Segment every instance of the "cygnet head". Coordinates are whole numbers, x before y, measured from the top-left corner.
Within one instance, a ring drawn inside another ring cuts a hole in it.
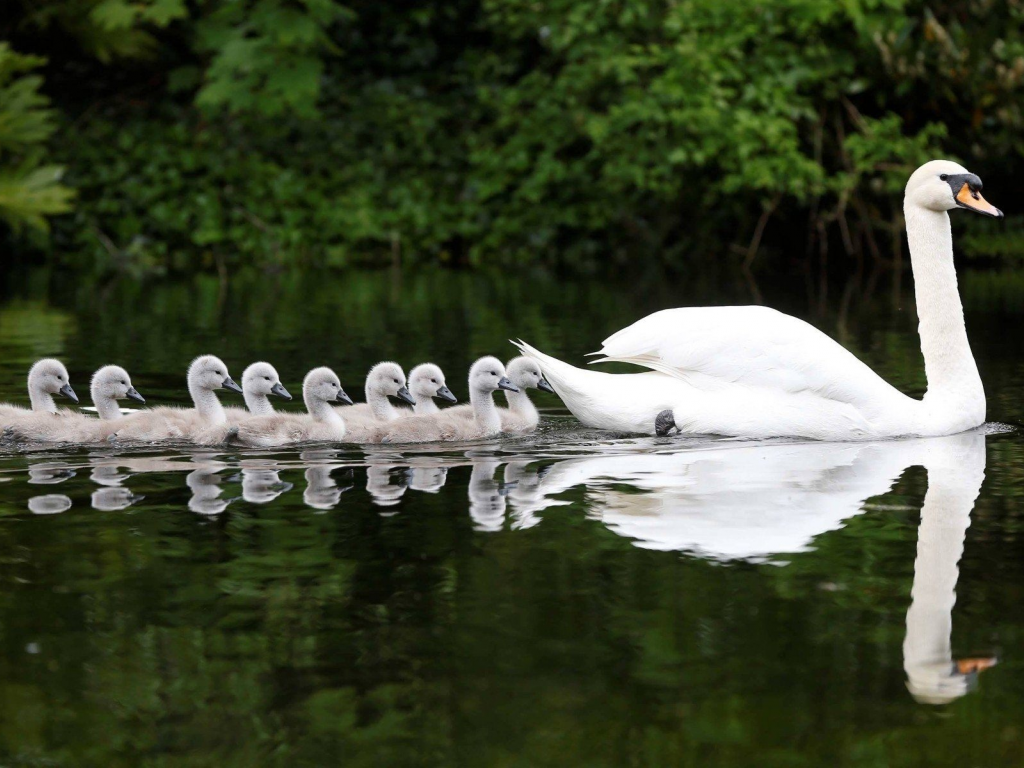
[[[35,393],[49,395],[60,394],[76,403],[80,402],[69,382],[69,375],[64,365],[60,361],[53,359],[41,359],[31,367],[28,377],[28,384],[30,395]]]
[[[353,401],[344,391],[338,378],[334,371],[327,367],[319,367],[308,372],[303,382],[303,396],[307,409],[312,412],[320,403],[332,403],[348,405],[352,405]]]
[[[144,404],[145,400],[133,386],[127,371],[120,366],[112,365],[107,365],[96,371],[92,378],[90,388],[93,403],[99,403],[104,401],[119,400],[127,398]]]
[[[371,395],[396,397],[410,405],[415,405],[415,401],[406,385],[406,379],[401,366],[393,362],[381,362],[371,368],[368,374],[366,382],[366,392],[367,400],[371,400]]]
[[[409,376],[409,388],[415,400],[423,400],[436,397],[451,403],[456,403],[457,399],[446,386],[445,377],[439,366],[431,363],[424,363],[413,368]]]
[[[923,165],[912,174],[907,184],[905,192],[905,203],[912,203],[920,207],[934,211],[947,211],[956,208],[962,208],[993,217],[999,218],[1003,217],[1003,212],[989,203],[980,195],[983,185],[980,178],[955,162],[944,160],[933,160]]]
[[[500,389],[512,392],[520,392],[519,388],[512,383],[507,377],[504,365],[496,357],[487,356],[477,360],[470,369],[469,376],[469,387],[472,392],[488,393]]]
[[[539,365],[534,359],[525,356],[521,356],[509,361],[506,369],[508,378],[520,389],[533,388],[554,394],[554,390],[544,377]]]
[[[203,355],[193,360],[189,367],[187,376],[189,389],[193,394],[196,390],[210,392],[223,388],[238,393],[242,393],[242,389],[230,377],[227,366],[218,357],[211,355]]]
[[[260,396],[274,395],[290,401],[292,397],[283,385],[275,368],[267,362],[257,362],[248,366],[243,373],[242,380],[242,388],[245,393]]]

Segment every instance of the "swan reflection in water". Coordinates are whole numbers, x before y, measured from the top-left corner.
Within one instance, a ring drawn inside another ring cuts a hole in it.
[[[365,458],[366,490],[384,514],[394,514],[407,492],[439,493],[453,468],[468,469],[468,511],[477,532],[517,531],[539,525],[542,511],[571,503],[559,496],[574,488],[584,488],[588,516],[644,549],[685,552],[706,559],[784,564],[784,557],[810,549],[816,536],[838,529],[868,507],[868,499],[887,493],[908,467],[922,466],[928,471],[928,489],[922,505],[911,605],[907,614],[903,654],[908,690],[918,701],[946,703],[970,691],[979,673],[996,662],[991,658],[953,659],[950,638],[959,560],[985,470],[985,435],[977,432],[948,437],[864,443],[711,443],[695,449],[539,461],[521,457],[510,459],[476,450],[461,456],[402,456],[393,452],[372,452]],[[144,472],[188,471],[185,481],[192,494],[187,508],[201,515],[221,515],[236,498],[224,497],[227,470],[241,469],[242,500],[257,504],[273,502],[293,488],[279,477],[282,470],[305,469],[304,504],[321,512],[336,508],[351,484],[338,484],[333,473],[361,471],[329,449],[301,452],[300,462],[252,459],[232,463],[212,453],[186,457],[93,458],[91,478],[100,488],[91,495],[95,509],[121,510],[142,499],[123,486],[125,479]],[[45,462],[29,468],[29,483],[58,484],[76,475],[64,462]],[[36,514],[54,514],[71,508],[69,496],[49,493],[29,500],[29,509]]]
[[[247,502],[257,504],[268,504],[294,487],[292,483],[282,481],[279,475],[279,462],[272,460],[256,460],[242,460],[240,478],[242,489],[242,498]],[[231,480],[236,480],[240,477],[236,476]]]
[[[815,536],[842,527],[844,521],[864,511],[869,498],[887,493],[908,467],[924,466],[928,473],[928,489],[922,506],[911,605],[907,614],[903,652],[908,691],[921,703],[947,703],[970,691],[980,672],[996,663],[994,658],[953,659],[951,647],[952,611],[966,533],[985,473],[985,435],[975,432],[946,437],[869,443],[822,444],[814,443],[718,447],[677,453],[595,457],[558,462],[537,485],[531,503],[533,515],[556,495],[578,486],[586,486],[589,515],[644,549],[686,551],[708,559],[778,562],[774,557],[808,550]]]
[[[231,498],[221,498],[224,491],[223,485],[226,481],[219,473],[230,467],[227,463],[208,457],[197,456],[192,459],[199,464],[197,468],[187,474],[185,480],[188,487],[192,493],[188,503],[189,510],[201,515],[218,515],[224,512],[235,499]]]
[[[342,494],[352,488],[351,484],[340,486],[332,476],[332,472],[341,468],[340,464],[329,463],[336,456],[336,452],[328,450],[307,450],[300,453],[300,459],[307,467],[304,473],[306,487],[303,493],[303,502],[308,506],[316,510],[325,511],[331,510],[339,504]]]

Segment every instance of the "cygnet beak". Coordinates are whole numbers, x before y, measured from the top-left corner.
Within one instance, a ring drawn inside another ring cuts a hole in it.
[[[282,384],[278,382],[271,388],[270,393],[287,400],[291,400],[293,398],[290,394]]]
[[[222,387],[229,390],[240,394],[244,392],[238,384],[234,382],[229,375],[222,383]]]
[[[449,389],[447,386],[441,386],[436,392],[435,396],[451,403],[456,403],[457,399]]]
[[[340,389],[336,397],[335,402],[340,403],[346,405],[353,405],[353,401],[347,394],[343,389]]]
[[[415,401],[408,389],[407,386],[402,386],[397,392],[395,396],[399,399],[410,405],[415,405]]]
[[[79,403],[79,399],[72,388],[70,384],[64,384],[59,390],[59,394],[71,400],[75,403]]]
[[[141,395],[134,387],[130,387],[126,393],[126,397],[130,399],[138,402],[145,405],[145,399]]]
[[[520,392],[520,389],[513,384],[507,377],[502,377],[499,381],[497,385],[498,389],[514,392]]]
[[[537,388],[542,391],[554,394],[556,394],[555,391],[549,382],[545,378],[541,378],[538,383]]]

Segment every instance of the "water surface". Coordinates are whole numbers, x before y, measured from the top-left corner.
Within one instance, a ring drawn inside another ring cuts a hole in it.
[[[545,414],[539,434],[520,438],[408,449],[313,446],[277,451],[13,447],[0,450],[0,761],[9,765],[198,766],[312,765],[621,766],[1019,766],[1023,755],[1024,517],[1019,508],[1024,445],[1015,429],[990,428],[949,438],[852,444],[615,436],[580,428],[551,395],[536,396]],[[747,301],[746,286],[693,285],[682,279],[583,284],[540,275],[496,281],[485,275],[380,273],[151,283],[66,281],[59,275],[37,272],[11,280],[0,308],[0,399],[23,399],[23,372],[39,355],[61,356],[82,393],[91,371],[105,362],[123,363],[151,403],[184,402],[183,367],[198,352],[219,353],[236,376],[255,358],[273,361],[294,393],[307,368],[328,363],[354,395],[368,365],[387,356],[410,366],[429,358],[443,365],[458,396],[469,361],[483,353],[511,356],[510,335],[577,362],[609,333],[647,312],[675,304]],[[840,287],[761,286],[768,302],[816,322],[909,393],[924,386],[910,295],[864,278]],[[991,420],[1013,424],[1021,419],[1020,310],[1011,281],[974,273],[963,276],[968,328],[989,396]]]

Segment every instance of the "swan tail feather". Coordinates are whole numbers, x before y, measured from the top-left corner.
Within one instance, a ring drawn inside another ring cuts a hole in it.
[[[601,358],[589,361],[590,365],[601,363],[616,362],[639,366],[653,370],[683,381],[689,381],[684,372],[653,355],[641,355],[626,357],[619,357],[607,355]]]

